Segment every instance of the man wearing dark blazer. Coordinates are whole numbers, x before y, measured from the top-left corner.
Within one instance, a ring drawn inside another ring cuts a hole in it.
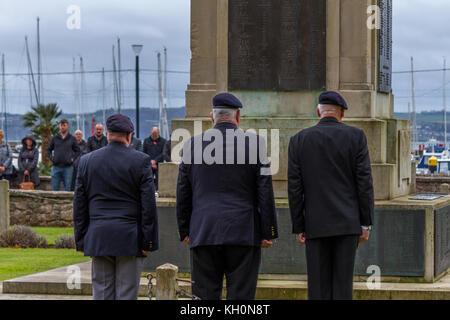
[[[149,156],[128,147],[132,139],[133,125],[130,119],[124,115],[116,114],[107,119],[107,135],[109,144],[105,147],[89,153],[80,159],[75,189],[74,206],[74,230],[77,250],[92,258],[92,276],[93,296],[94,300],[136,300],[144,259],[150,252],[158,249],[158,225],[154,186]]]
[[[276,214],[270,167],[265,150],[265,144],[261,137],[254,134],[244,133],[239,127],[241,102],[231,94],[223,93],[214,97],[212,117],[214,128],[189,140],[183,148],[183,159],[179,169],[177,192],[177,215],[180,240],[189,244],[191,251],[191,274],[193,282],[192,293],[203,300],[221,300],[223,279],[225,274],[228,300],[254,299],[261,257],[261,247],[268,248],[278,236]]]
[[[303,130],[291,138],[289,146],[288,175],[288,191],[293,230],[299,243],[306,244],[306,251],[309,299],[338,300],[353,298],[353,278],[355,257],[358,244],[368,240],[374,217],[374,195],[370,161],[366,137],[361,129],[345,125],[341,121],[348,107],[344,99],[337,92],[325,92],[320,95],[317,112],[321,120],[316,126]]]

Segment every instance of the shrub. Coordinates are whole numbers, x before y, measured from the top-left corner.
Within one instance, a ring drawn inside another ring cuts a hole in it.
[[[51,174],[52,164],[51,162],[49,163],[40,162],[39,165],[39,172],[40,176],[50,176]]]
[[[59,248],[74,249],[76,248],[75,240],[73,235],[62,235],[57,239],[55,241],[55,248]]]
[[[21,226],[19,225],[12,228],[7,229],[0,233],[0,247],[9,247],[32,248],[44,248],[48,247],[47,241],[44,236],[40,236],[29,227],[27,226]]]

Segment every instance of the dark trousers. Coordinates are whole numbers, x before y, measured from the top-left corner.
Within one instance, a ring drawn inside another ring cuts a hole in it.
[[[355,259],[359,236],[355,235],[348,236],[340,236],[306,240],[306,250],[308,283],[308,298],[311,300],[353,300],[353,280]]]
[[[258,274],[261,258],[261,248],[248,246],[232,246],[224,245],[222,246],[200,246],[191,249],[191,271],[193,284],[192,289],[193,294],[203,300],[220,300],[222,296],[223,280],[225,274],[226,280],[227,300],[253,300],[255,297]]]

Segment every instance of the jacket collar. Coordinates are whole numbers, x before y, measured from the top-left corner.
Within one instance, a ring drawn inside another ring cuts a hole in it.
[[[327,117],[325,117],[320,120],[319,124],[330,123],[340,123],[337,119],[331,116]]]
[[[233,123],[229,122],[222,122],[218,123],[213,127],[220,130],[221,129],[235,129],[239,128]]]
[[[69,131],[64,139],[63,138],[60,132],[58,132],[56,136],[60,138],[62,140],[66,140],[71,137],[71,135]]]
[[[149,139],[151,141],[156,141],[157,142],[161,140],[161,136],[160,135],[157,139],[153,139],[153,138],[150,134]]]
[[[100,141],[104,139],[104,136],[106,139],[106,136],[102,134],[99,139],[94,133],[93,137],[98,141]]]
[[[122,147],[126,148],[126,145],[124,143],[115,141],[110,141],[107,146],[110,147]]]

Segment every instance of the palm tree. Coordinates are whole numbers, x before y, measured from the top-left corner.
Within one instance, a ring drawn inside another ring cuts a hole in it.
[[[31,132],[35,135],[36,140],[41,140],[41,148],[42,162],[46,164],[50,163],[50,159],[48,158],[46,150],[47,150],[51,137],[58,132],[58,124],[56,120],[62,113],[55,102],[47,105],[40,105],[32,107],[32,111],[29,112],[22,116],[22,120],[24,120],[23,126],[26,128],[31,128]]]

